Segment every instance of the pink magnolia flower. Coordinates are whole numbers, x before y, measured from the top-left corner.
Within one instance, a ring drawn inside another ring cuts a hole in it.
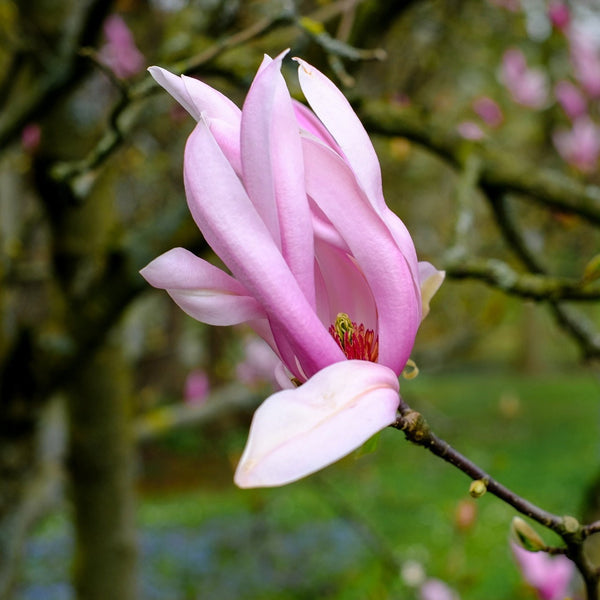
[[[587,113],[587,103],[585,98],[578,87],[566,80],[561,80],[556,85],[554,91],[557,99],[567,116],[571,119],[575,119]]]
[[[196,369],[190,372],[187,377],[184,386],[184,401],[189,404],[201,404],[205,402],[208,396],[210,389],[210,384],[208,376],[204,371]]]
[[[238,380],[247,385],[254,386],[270,382],[275,383],[274,375],[276,368],[280,362],[277,356],[271,349],[265,341],[260,338],[254,336],[244,341],[244,359],[236,365],[236,376]]]
[[[558,152],[565,161],[583,172],[591,172],[595,170],[597,166],[598,158],[600,155],[600,128],[586,115],[575,120],[571,129],[559,129],[553,133],[553,142]]]
[[[30,123],[24,127],[21,133],[21,145],[25,151],[31,154],[35,153],[39,147],[41,142],[41,127],[36,123]]]
[[[299,59],[300,85],[314,112],[291,99],[280,70],[285,53],[274,59],[266,57],[257,72],[241,111],[229,99],[200,81],[151,66],[151,75],[199,121],[187,142],[184,158],[184,179],[190,212],[205,238],[230,271],[231,275],[180,247],[170,250],[150,263],[141,273],[154,286],[166,290],[183,310],[196,319],[214,325],[231,325],[246,322],[270,345],[279,358],[278,380],[284,389],[266,399],[254,415],[247,444],[235,474],[235,482],[242,487],[275,486],[297,480],[338,460],[394,421],[398,404],[398,377],[409,357],[420,321],[428,311],[428,303],[444,276],[428,263],[418,263],[412,239],[402,221],[384,204],[380,167],[370,139],[343,94],[322,73]]]
[[[458,596],[453,589],[448,586],[445,582],[435,578],[429,578],[424,582],[419,591],[419,596],[420,600],[458,600]]]
[[[485,133],[478,124],[472,121],[463,121],[457,125],[457,131],[462,138],[470,140],[474,140],[474,141],[483,139],[485,137]]]
[[[568,27],[571,19],[570,10],[567,4],[559,0],[551,2],[548,8],[548,16],[553,26],[560,31],[565,31]]]
[[[106,41],[105,45],[101,48],[99,53],[101,61],[109,67],[110,67],[116,76],[123,79],[130,77],[138,73],[144,68],[145,62],[144,57],[137,47],[132,34],[129,28],[125,22],[120,16],[113,14],[107,18],[104,24],[104,34]]]
[[[575,570],[574,563],[563,555],[551,556],[544,552],[531,552],[512,542],[512,550],[523,577],[528,584],[535,589],[541,600],[564,600],[569,594],[569,585]]]
[[[571,59],[576,77],[585,92],[592,98],[600,98],[600,48],[598,43],[592,36],[578,28],[573,27],[569,29],[568,39],[569,37]]]
[[[502,80],[515,102],[528,107],[538,109],[543,107],[547,103],[548,89],[548,82],[546,74],[540,69],[529,68],[524,55],[519,49],[511,48],[506,51],[503,56],[501,72]]]
[[[502,123],[504,119],[502,111],[497,103],[492,99],[486,96],[476,98],[473,102],[473,108],[476,114],[489,126],[493,128],[499,127]]]

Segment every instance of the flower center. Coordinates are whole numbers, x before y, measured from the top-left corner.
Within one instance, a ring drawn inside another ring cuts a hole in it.
[[[347,313],[338,313],[335,323],[329,327],[329,332],[342,350],[348,359],[355,359],[376,362],[378,357],[378,339],[373,330],[366,329],[364,324],[357,325],[357,323],[352,321]]]

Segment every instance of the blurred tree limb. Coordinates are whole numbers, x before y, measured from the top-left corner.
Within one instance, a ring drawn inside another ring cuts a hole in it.
[[[86,0],[74,4],[75,8],[65,21],[66,25],[63,35],[56,46],[56,54],[46,59],[46,72],[40,75],[25,92],[17,87],[11,95],[8,91],[17,73],[9,73],[2,85],[6,92],[3,96],[4,101],[0,111],[0,149],[4,148],[19,136],[24,126],[46,113],[63,94],[69,91],[74,84],[78,83],[84,73],[89,67],[89,63],[79,53],[79,48],[95,44],[104,19],[109,13],[112,7],[112,2],[103,0]]]
[[[481,164],[478,180],[479,186],[486,190],[518,193],[531,200],[546,206],[566,213],[575,214],[595,225],[600,225],[600,187],[584,183],[564,174],[529,163],[523,156],[509,156],[482,145],[476,149]],[[417,143],[456,167],[460,168],[473,143],[462,138],[456,133],[425,118],[414,110],[409,110],[381,100],[365,100],[358,108],[359,115],[365,126],[372,133],[406,138]]]
[[[451,263],[445,266],[446,271],[449,276],[456,279],[474,279],[483,281],[509,294],[535,300],[546,300],[555,301],[560,300],[583,301],[600,301],[600,283],[584,283],[564,277],[554,277],[538,273],[518,273],[506,263],[497,259],[464,258],[459,262]]]
[[[192,75],[214,61],[225,52],[253,41],[279,27],[291,27],[302,34],[307,35],[324,48],[328,55],[338,55],[355,60],[380,60],[383,56],[380,51],[360,50],[330,36],[325,32],[322,24],[365,0],[340,0],[317,10],[306,17],[298,16],[289,5],[284,5],[281,11],[258,20],[243,30],[216,40],[206,49],[196,55],[168,66],[173,73]],[[108,128],[103,136],[83,160],[57,163],[51,171],[54,178],[60,181],[69,182],[95,169],[119,147],[126,134],[131,131],[137,122],[135,107],[138,102],[147,98],[161,89],[155,81],[148,76],[137,84],[127,86],[122,83],[118,86],[120,93],[120,98],[111,111]],[[315,33],[314,28],[319,26],[319,31]]]

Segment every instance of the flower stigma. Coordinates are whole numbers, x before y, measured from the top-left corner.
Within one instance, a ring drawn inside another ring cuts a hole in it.
[[[364,323],[359,325],[350,319],[349,315],[345,313],[338,313],[334,324],[329,327],[329,332],[337,343],[348,359],[352,359],[365,360],[377,363],[378,355],[379,341],[373,330],[365,328]]]

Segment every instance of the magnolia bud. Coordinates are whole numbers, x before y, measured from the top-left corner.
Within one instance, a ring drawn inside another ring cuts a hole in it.
[[[469,494],[474,498],[479,498],[485,494],[487,490],[487,484],[484,480],[480,479],[479,480],[475,480],[471,482],[469,489]]]
[[[515,542],[526,550],[533,552],[537,552],[546,549],[547,546],[537,532],[527,523],[519,517],[514,517],[511,523],[511,536]]]
[[[563,517],[563,523],[565,530],[569,533],[574,533],[578,531],[580,527],[579,521],[574,517],[568,515]]]

